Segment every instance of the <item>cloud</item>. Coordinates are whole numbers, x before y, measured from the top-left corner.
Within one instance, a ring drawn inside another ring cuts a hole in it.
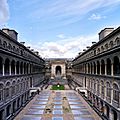
[[[96,20],[105,19],[106,17],[107,16],[102,16],[98,14],[93,14],[87,19],[92,20]]]
[[[6,23],[6,22],[9,18],[9,9],[8,5],[7,0],[0,0],[0,24],[4,25],[3,24],[5,23]]]
[[[98,40],[98,36],[96,35],[90,35],[86,36],[87,37],[83,36],[70,37],[60,40],[56,40],[56,42],[48,42],[40,43],[37,45],[32,45],[32,47],[36,50],[38,50],[41,56],[47,58],[72,58],[74,57],[81,51],[89,45],[91,46],[92,41],[96,41]]]
[[[65,37],[66,36],[62,33],[56,36],[59,38],[64,39]]]
[[[105,10],[102,8],[107,7],[107,9],[109,9],[114,8],[114,7],[119,5],[120,4],[120,0],[116,0],[112,1],[113,0],[107,0],[107,2],[104,0],[88,0],[90,1],[84,0],[68,0],[70,1],[62,0],[49,0],[44,4],[40,4],[39,8],[37,8],[33,11],[29,13],[31,13],[29,17],[35,18],[43,21],[47,21],[52,22],[54,18],[55,19],[57,20],[54,22],[59,22],[58,26],[59,25],[62,24],[64,25],[73,23],[80,20],[83,16],[94,10],[99,9]],[[94,14],[93,13],[92,19],[101,19],[102,16]],[[38,17],[39,15],[39,19]]]

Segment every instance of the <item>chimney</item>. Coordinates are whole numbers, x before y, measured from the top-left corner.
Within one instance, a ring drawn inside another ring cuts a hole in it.
[[[20,44],[24,45],[26,43],[24,42],[20,42]]]
[[[17,37],[18,33],[14,30],[11,30],[7,28],[4,28],[1,30],[12,38],[17,41]]]
[[[115,29],[113,28],[106,28],[102,30],[101,30],[99,34],[99,40],[101,40],[109,34]]]
[[[96,42],[92,42],[93,45],[97,43]]]

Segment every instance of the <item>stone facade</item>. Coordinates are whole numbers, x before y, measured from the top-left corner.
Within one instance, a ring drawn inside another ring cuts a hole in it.
[[[70,59],[56,58],[57,59],[53,58],[49,58],[51,59],[46,59],[46,68],[45,66],[46,70],[46,73],[45,71],[46,76],[48,76],[52,79],[54,79],[57,75],[57,68],[58,70],[59,71],[61,72],[60,75],[63,79],[66,79],[67,76],[72,74],[72,60]]]
[[[44,79],[44,72],[43,70],[45,61],[38,55],[38,53],[32,51],[28,48],[23,45],[23,43],[19,43],[17,40],[17,32],[13,31],[15,30],[4,29],[2,30],[0,30],[0,120],[6,120],[11,119],[20,111],[23,106],[29,102],[30,98],[30,91],[31,87],[38,86]]]
[[[72,62],[73,66],[72,67],[72,78],[71,83],[75,89],[78,87],[79,92],[83,90],[88,94],[86,95],[85,93],[85,95],[92,106],[107,119],[114,120],[120,120],[120,27],[116,28],[115,30],[107,28],[101,31],[103,32],[98,35],[100,35],[99,39],[100,38],[99,42],[95,43],[93,41],[93,45],[91,47],[87,47],[88,49],[82,53],[79,54]],[[104,30],[108,32],[104,34]]]

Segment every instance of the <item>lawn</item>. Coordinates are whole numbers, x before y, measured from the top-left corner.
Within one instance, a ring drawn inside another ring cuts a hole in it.
[[[64,85],[58,85],[60,86],[56,85],[53,85],[51,89],[54,90],[64,90]]]

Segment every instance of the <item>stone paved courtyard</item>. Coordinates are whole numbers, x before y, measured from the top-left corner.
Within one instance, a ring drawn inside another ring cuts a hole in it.
[[[54,91],[46,90],[48,91],[43,91],[38,95],[36,95],[34,99],[22,110],[14,120],[101,120],[101,119],[92,109],[78,93],[72,90]]]

